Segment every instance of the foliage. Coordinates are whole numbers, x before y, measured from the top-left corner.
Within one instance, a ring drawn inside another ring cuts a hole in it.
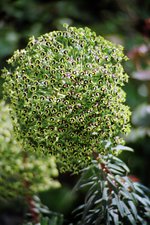
[[[40,200],[37,196],[33,196],[34,203],[34,207],[32,209],[32,213],[34,212],[38,213],[38,216],[39,218],[36,224],[38,223],[38,225],[62,225],[64,221],[63,215],[59,213],[55,212],[49,210],[47,206],[43,205]],[[31,225],[36,223],[32,223],[32,221],[30,222],[24,222],[24,224],[22,225]]]
[[[110,154],[107,156],[99,156],[98,161],[95,161],[91,167],[84,169],[83,173],[76,187],[78,189],[82,189],[86,187],[88,190],[86,195],[84,204],[79,206],[76,211],[77,215],[81,217],[79,224],[90,225],[94,224],[96,225],[105,224],[107,225],[130,224],[134,225],[139,224],[144,224],[146,225],[150,216],[150,201],[147,195],[149,193],[149,190],[137,182],[132,182],[127,175],[129,170],[125,163],[116,157]]]
[[[0,103],[0,154],[1,158],[0,165],[0,190],[1,194],[0,196],[0,200],[3,201],[10,198],[23,197],[26,195],[35,193],[46,190],[50,188],[55,188],[60,186],[60,183],[56,180],[53,179],[58,176],[58,172],[56,166],[54,157],[47,157],[41,156],[35,152],[34,154],[25,153],[22,146],[20,146],[15,140],[13,136],[13,127],[10,118],[9,113],[10,109],[2,100]]]
[[[18,140],[22,142],[25,149],[31,149],[40,152],[49,153],[56,156],[60,166],[61,171],[68,171],[70,170],[75,172],[91,163],[92,156],[92,152],[96,151],[102,154],[108,154],[104,146],[106,141],[110,142],[114,145],[124,143],[123,139],[119,137],[120,133],[125,134],[129,131],[129,118],[130,112],[128,106],[124,106],[125,97],[125,93],[121,88],[128,79],[128,77],[125,73],[121,64],[122,60],[127,58],[123,54],[121,46],[117,46],[107,41],[87,28],[80,28],[66,27],[65,31],[56,31],[43,35],[37,39],[31,38],[26,48],[20,51],[16,51],[13,56],[8,62],[11,66],[10,70],[3,69],[3,77],[5,78],[4,89],[5,98],[9,97],[11,105],[11,115],[13,119],[15,130]]]
[[[48,0],[0,0],[0,16],[1,20],[0,27],[0,54],[1,68],[5,65],[6,59],[12,55],[14,50],[24,48],[26,45],[29,37],[33,35],[37,37],[42,34],[50,31],[62,29],[62,23],[66,22],[71,25],[79,27],[84,26],[88,26],[97,33],[116,43],[121,43],[124,47],[126,52],[136,48],[141,45],[149,44],[149,38],[150,36],[148,19],[149,15],[150,1],[146,0],[141,4],[141,1],[137,0],[132,1],[130,0],[122,1],[103,0],[99,1],[95,0],[91,1],[87,0],[63,0],[59,1],[55,0],[48,1]],[[129,139],[128,145],[132,145],[135,150],[135,154],[125,154],[123,156],[134,174],[138,176],[146,185],[150,185],[149,162],[150,157],[149,148],[150,140],[144,128],[145,137],[139,138],[139,133],[142,133],[141,126],[132,133],[132,137],[135,141],[131,143]],[[145,92],[145,96],[141,94],[143,89],[147,91],[148,89],[144,87],[149,83],[146,81],[136,80],[130,79],[129,83],[124,87],[127,94],[127,103],[132,110],[142,102],[148,102],[149,98]],[[134,59],[131,58],[131,60],[127,62],[125,69],[127,70],[129,75],[136,71],[133,65]],[[0,85],[0,98],[2,97],[1,93],[2,89]]]
[[[36,225],[62,225],[62,222],[61,224],[62,221],[58,221],[58,217],[56,216],[55,216],[51,218],[47,217],[41,217],[41,218],[38,224]],[[34,223],[30,222],[25,224],[23,225],[34,225]]]
[[[6,60],[13,52],[16,49],[24,48],[27,42],[28,37],[33,35],[37,37],[43,33],[53,30],[61,30],[63,22],[79,27],[84,26],[88,26],[97,33],[116,43],[121,43],[125,48],[126,52],[132,50],[127,54],[131,60],[126,63],[126,69],[128,72],[134,79],[130,79],[130,82],[124,87],[127,94],[127,103],[133,111],[132,116],[132,130],[127,139],[128,144],[135,149],[135,154],[125,153],[122,157],[126,158],[126,161],[131,169],[132,174],[138,176],[138,179],[148,185],[150,184],[149,158],[150,154],[149,147],[150,143],[149,134],[149,80],[149,46],[150,28],[148,19],[149,15],[150,1],[146,0],[141,4],[141,1],[137,0],[132,1],[130,0],[122,1],[103,0],[99,1],[95,0],[91,1],[87,0],[62,0],[60,1],[54,0],[49,1],[45,0],[12,0],[0,0],[0,16],[1,20],[0,27],[0,50],[1,63],[0,67],[4,66]],[[65,212],[65,205],[71,205],[69,200],[68,202],[62,206],[61,202],[64,197],[64,192],[60,193],[56,190],[45,193],[46,202],[50,202],[52,206],[56,205],[57,210],[62,212],[59,208],[63,208],[63,212]],[[71,187],[76,179],[76,176],[68,176],[68,173],[60,176],[60,179],[64,180],[63,187],[65,187],[66,183]],[[17,203],[8,213],[7,219],[11,225],[14,224],[11,215],[16,215],[11,212],[19,208]],[[53,222],[48,214],[48,218],[41,218],[41,222],[49,223]],[[83,199],[84,193],[83,191],[79,196],[79,200]],[[121,146],[117,146],[113,151],[120,151]],[[128,224],[128,220],[124,222],[120,216],[121,221],[118,222],[121,223]],[[90,181],[91,169],[86,173],[90,173],[90,175],[86,178]],[[0,223],[5,224],[1,219],[3,214],[1,210]],[[141,209],[136,205],[138,213],[141,213]],[[0,98],[2,97],[1,93],[2,89],[0,86]],[[74,218],[71,217],[70,221],[74,222]],[[144,222],[138,222],[137,224],[144,224]],[[0,79],[0,85],[3,80],[4,79]],[[147,48],[147,52],[143,50]],[[143,65],[139,65],[142,61]],[[108,148],[107,152],[111,152]],[[69,217],[65,213],[65,217]],[[65,220],[63,224],[67,224]],[[105,219],[103,224],[106,224]],[[143,101],[145,103],[140,105]],[[65,193],[67,194],[67,189]]]

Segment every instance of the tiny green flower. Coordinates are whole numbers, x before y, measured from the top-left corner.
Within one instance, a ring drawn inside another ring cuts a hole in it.
[[[118,46],[97,35],[88,28],[84,28],[66,27],[66,31],[56,31],[45,34],[36,39],[33,36],[25,49],[15,52],[12,58],[7,61],[12,67],[3,70],[3,77],[5,78],[4,89],[5,96],[10,99],[11,105],[11,115],[16,135],[18,140],[23,143],[24,148],[39,152],[56,156],[57,161],[60,165],[61,171],[71,171],[75,172],[91,163],[93,150],[103,155],[109,153],[104,144],[107,140],[114,145],[124,143],[119,134],[126,134],[129,130],[129,122],[130,112],[128,106],[124,105],[125,99],[125,93],[122,89],[123,84],[128,81],[128,76],[124,71],[121,62],[127,58],[124,56],[122,46]]]
[[[9,114],[9,107],[2,101],[0,104],[0,163],[0,201],[3,200],[10,199],[18,197],[24,197],[25,194],[34,194],[40,191],[47,190],[51,188],[55,188],[60,186],[60,183],[56,180],[52,179],[58,176],[58,171],[56,167],[55,158],[53,157],[48,157],[42,156],[36,153],[31,153],[24,152],[22,147],[16,142],[13,136],[13,128]]]

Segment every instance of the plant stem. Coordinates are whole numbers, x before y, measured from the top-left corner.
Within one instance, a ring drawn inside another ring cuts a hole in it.
[[[30,184],[31,186],[30,182],[25,179],[24,178],[23,185],[24,183],[25,193],[25,198],[29,211],[31,215],[32,221],[36,224],[38,223],[40,218],[39,217],[39,213],[36,209],[35,201],[34,201],[33,197],[30,192]],[[26,152],[23,152],[23,160],[24,168],[25,168],[28,161],[28,156]]]

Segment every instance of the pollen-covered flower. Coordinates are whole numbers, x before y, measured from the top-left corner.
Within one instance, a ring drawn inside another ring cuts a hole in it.
[[[117,46],[92,32],[89,28],[82,28],[68,27],[63,31],[56,31],[45,34],[36,39],[33,36],[25,49],[15,52],[12,58],[7,61],[12,67],[3,70],[3,77],[5,78],[4,91],[6,98],[9,97],[11,104],[11,115],[17,138],[22,141],[25,149],[29,149],[46,154],[55,155],[62,171],[71,171],[75,172],[89,164],[92,159],[92,152],[95,151],[101,154],[108,154],[104,146],[105,141],[110,141],[113,145],[120,144],[123,142],[119,135],[129,132],[129,108],[124,105],[125,99],[125,94],[121,87],[128,81],[128,76],[125,72],[121,64],[122,60],[126,60],[121,46]]]

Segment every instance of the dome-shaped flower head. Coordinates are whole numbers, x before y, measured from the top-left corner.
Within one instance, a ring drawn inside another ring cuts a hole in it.
[[[32,36],[26,48],[20,51],[16,51],[13,56],[8,62],[11,66],[10,70],[4,69],[3,74],[6,81],[4,85],[5,96],[10,98],[12,110],[11,114],[14,121],[15,132],[19,140],[22,140],[25,149],[43,152],[46,154],[55,155],[62,171],[77,171],[90,163],[92,159],[92,152],[97,152],[101,154],[107,154],[107,150],[103,147],[106,140],[114,145],[122,143],[122,139],[119,137],[120,133],[126,133],[129,129],[129,117],[130,113],[128,107],[124,105],[125,99],[125,94],[121,87],[127,82],[129,76],[125,73],[121,63],[126,58],[123,53],[123,48],[112,43],[97,35],[88,28],[82,28],[68,27],[63,31],[56,31],[45,34],[36,39]]]

